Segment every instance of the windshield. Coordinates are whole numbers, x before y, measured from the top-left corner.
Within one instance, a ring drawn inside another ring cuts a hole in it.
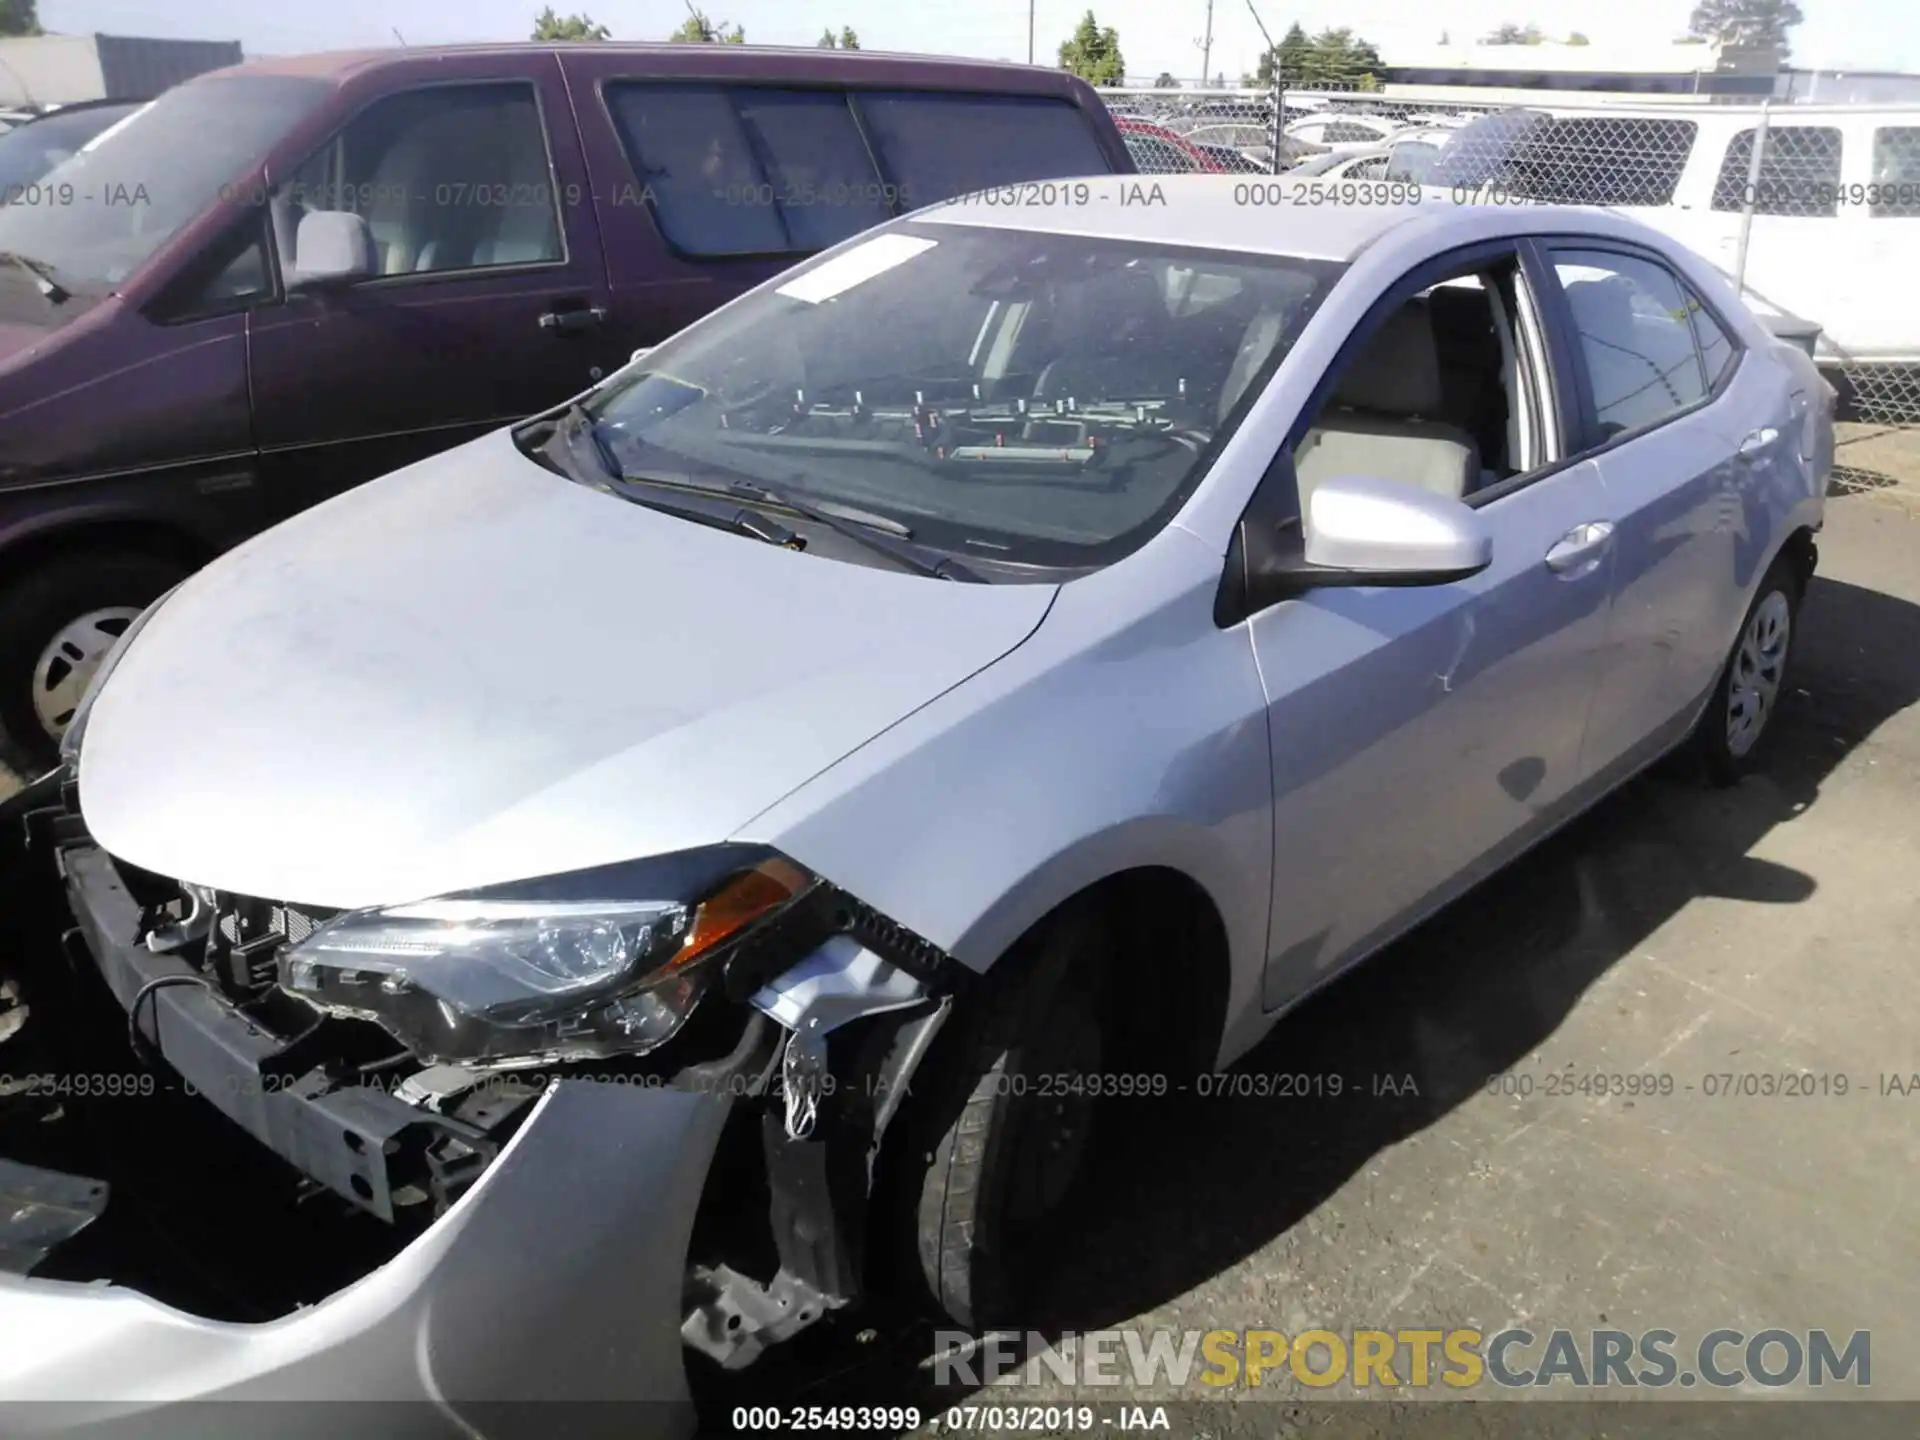
[[[28,187],[111,125],[142,108],[136,104],[91,106],[69,112],[57,112],[19,127],[0,136],[0,205],[33,201],[36,197],[28,193]]]
[[[268,148],[331,93],[326,82],[277,76],[232,76],[183,84],[109,128],[41,177],[25,194],[0,207],[0,251],[25,257],[51,270],[62,287],[81,294],[114,291],[162,244],[219,199],[223,188],[241,178]]]
[[[1105,564],[1146,540],[1189,494],[1250,395],[1259,391],[1343,267],[1330,262],[912,221],[896,223],[815,261],[699,323],[608,383],[589,405],[616,462],[630,474],[702,484],[742,480],[887,517],[924,545],[979,563],[1075,568]]]

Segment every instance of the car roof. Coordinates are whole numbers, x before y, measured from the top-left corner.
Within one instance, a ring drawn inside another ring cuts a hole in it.
[[[1627,217],[1594,208],[1463,202],[1449,189],[1367,181],[1384,192],[1375,203],[1291,203],[1293,191],[1333,195],[1310,179],[1208,174],[1106,176],[1003,187],[930,207],[911,218],[934,224],[970,225],[1347,262],[1393,231],[1418,226],[1425,230],[1435,251],[1487,237],[1489,212],[1507,213],[1513,223],[1493,227],[1503,233],[1584,233],[1662,245],[1660,233]],[[1079,203],[1081,184],[1086,186],[1085,203]]]
[[[280,75],[340,80],[352,74],[388,66],[430,63],[467,56],[588,52],[594,55],[629,58],[658,72],[725,78],[748,70],[778,77],[806,75],[835,79],[869,75],[883,81],[891,70],[910,72],[919,80],[965,79],[991,90],[1062,91],[1076,87],[1077,79],[1067,72],[1006,62],[874,51],[823,50],[817,48],[651,42],[515,42],[488,44],[392,47],[257,58],[211,73],[218,75]]]

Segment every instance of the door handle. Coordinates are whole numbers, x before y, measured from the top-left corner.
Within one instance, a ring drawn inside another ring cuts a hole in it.
[[[1610,543],[1614,528],[1612,522],[1594,521],[1576,526],[1565,534],[1546,554],[1546,563],[1551,570],[1562,574],[1577,571],[1599,557]]]
[[[1737,458],[1750,462],[1758,458],[1779,439],[1780,433],[1777,427],[1767,426],[1750,433],[1742,440],[1736,450]]]
[[[545,312],[540,316],[538,323],[542,329],[555,333],[576,333],[596,328],[604,322],[608,312],[604,306],[592,306]]]

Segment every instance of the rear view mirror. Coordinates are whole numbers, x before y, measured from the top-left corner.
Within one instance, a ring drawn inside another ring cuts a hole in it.
[[[311,290],[349,284],[373,275],[373,246],[370,230],[362,215],[341,211],[315,211],[301,216],[296,233],[294,248],[295,261],[288,283],[291,289]]]
[[[1319,583],[1359,585],[1421,585],[1446,583],[1476,574],[1492,563],[1492,539],[1479,512],[1458,499],[1403,482],[1369,477],[1341,476],[1322,481],[1308,496],[1303,557]]]

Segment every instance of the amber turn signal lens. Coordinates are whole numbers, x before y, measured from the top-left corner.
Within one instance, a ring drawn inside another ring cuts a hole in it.
[[[812,882],[812,877],[798,866],[776,857],[731,878],[715,894],[697,906],[683,946],[659,973],[669,974],[688,966],[717,945],[803,892]]]

